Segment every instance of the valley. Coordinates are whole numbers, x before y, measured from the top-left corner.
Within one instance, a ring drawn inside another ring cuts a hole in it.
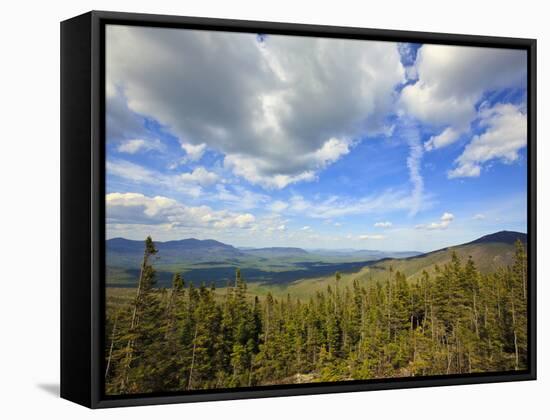
[[[422,254],[414,251],[397,253],[369,250],[318,250],[308,251],[298,248],[276,248],[240,249],[215,241],[201,241],[193,239],[157,243],[159,252],[154,264],[157,277],[157,287],[169,289],[174,274],[179,271],[187,283],[191,282],[198,286],[202,284],[215,286],[218,294],[223,294],[228,284],[233,284],[236,268],[240,269],[248,284],[248,293],[251,298],[269,293],[274,296],[283,297],[289,294],[300,299],[308,299],[335,282],[335,272],[341,273],[340,283],[342,287],[350,286],[356,281],[362,284],[387,280],[390,269],[404,274],[408,280],[414,281],[420,277],[423,271],[433,274],[435,267],[450,263],[453,253],[463,260],[471,257],[481,273],[489,273],[511,264],[514,257],[514,244],[517,239],[526,244],[527,235],[517,232],[501,231],[475,240],[471,242]],[[133,296],[132,291],[139,275],[139,264],[143,246],[141,241],[131,241],[124,239],[113,239],[107,242],[107,285],[109,289],[131,289],[109,292],[125,300]]]

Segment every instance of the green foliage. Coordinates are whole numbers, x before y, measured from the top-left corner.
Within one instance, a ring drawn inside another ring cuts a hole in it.
[[[464,260],[454,253],[447,264],[435,268],[433,276],[424,271],[412,281],[391,266],[385,281],[342,283],[340,273],[335,273],[334,282],[305,301],[291,297],[276,298],[270,293],[261,298],[250,299],[246,283],[239,271],[220,299],[213,287],[186,285],[180,274],[174,275],[172,289],[155,289],[155,272],[149,260],[157,251],[149,237],[146,242],[137,296],[131,305],[108,306],[106,329],[106,394],[123,394],[254,386],[275,384],[436,375],[519,370],[527,368],[527,257],[525,247],[518,240],[513,264],[488,274],[481,274],[471,258]]]

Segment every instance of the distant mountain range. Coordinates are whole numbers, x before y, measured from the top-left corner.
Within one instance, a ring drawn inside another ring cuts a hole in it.
[[[253,256],[264,258],[298,258],[306,256],[313,256],[368,260],[392,257],[396,258],[417,255],[421,252],[408,251],[404,252],[391,252],[372,250],[340,249],[336,250],[324,249],[306,250],[296,247],[268,247],[262,248],[242,247],[238,248],[212,239],[201,240],[193,238],[177,240],[163,242],[159,240],[155,243],[163,260],[176,258],[179,262],[184,261],[198,262],[203,261],[222,261],[231,260]],[[143,250],[143,241],[120,238],[114,238],[106,241],[107,254],[137,258],[141,258]]]
[[[436,264],[442,264],[449,259],[453,250],[463,256],[472,255],[481,270],[488,270],[509,262],[513,256],[513,245],[516,240],[527,241],[527,235],[518,232],[502,231],[484,236],[468,243],[422,254],[414,251],[398,252],[388,252],[373,250],[355,250],[351,249],[329,250],[319,249],[309,250],[293,247],[239,248],[212,239],[202,240],[193,238],[154,243],[160,252],[154,262],[161,285],[168,286],[174,272],[182,272],[186,278],[190,278],[196,282],[214,282],[221,286],[234,277],[235,268],[240,268],[249,281],[284,283],[306,278],[320,277],[332,274],[336,271],[347,272],[358,272],[364,267],[371,267],[380,271],[391,265],[409,275],[413,275],[423,269],[429,269]],[[106,240],[107,285],[134,286],[143,254],[144,242],[119,238]]]
[[[177,240],[163,242],[159,241],[155,241],[155,245],[159,251],[159,255],[164,259],[168,259],[175,258],[186,261],[209,260],[217,260],[231,258],[235,258],[245,255],[244,252],[234,247],[215,240],[201,240],[193,238]],[[106,241],[107,255],[112,254],[120,254],[137,258],[141,258],[144,247],[144,241],[130,240],[122,238],[114,238]]]
[[[203,260],[211,260],[210,256],[215,256],[216,260],[241,257],[251,255],[269,258],[278,257],[297,257],[307,255],[329,256],[336,257],[348,257],[353,256],[370,259],[377,259],[391,257],[397,258],[418,255],[422,253],[415,251],[406,251],[400,252],[372,250],[342,249],[315,249],[307,250],[296,247],[266,247],[262,248],[244,247],[235,247],[212,239],[201,240],[193,238],[167,241],[156,241],[155,244],[164,257],[177,257],[184,260],[193,259],[196,263],[196,258]],[[114,238],[106,241],[107,252],[137,256],[141,257],[143,250],[143,241],[120,238]]]

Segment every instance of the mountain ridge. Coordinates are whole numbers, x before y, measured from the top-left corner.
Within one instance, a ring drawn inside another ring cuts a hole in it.
[[[512,260],[514,253],[514,242],[518,239],[525,243],[528,236],[519,232],[501,231],[481,237],[469,242],[417,255],[411,256],[406,253],[391,253],[380,251],[356,252],[344,255],[308,251],[294,247],[274,247],[243,249],[214,240],[201,240],[193,238],[155,243],[159,251],[155,258],[155,267],[158,273],[159,284],[169,287],[173,273],[180,272],[188,279],[198,282],[215,282],[219,285],[225,285],[228,279],[232,279],[236,268],[240,268],[243,275],[250,282],[258,282],[268,284],[287,284],[304,279],[331,276],[337,271],[344,273],[365,273],[365,279],[381,275],[391,267],[401,271],[409,277],[417,277],[425,269],[429,271],[450,261],[453,252],[466,259],[471,256],[482,272],[489,272],[500,266],[506,266]],[[113,285],[132,285],[136,280],[143,253],[143,241],[120,238],[113,238],[106,241],[107,283]]]
[[[217,247],[228,250],[233,250],[238,253],[260,252],[266,252],[271,251],[283,253],[293,252],[301,254],[321,253],[319,254],[332,253],[336,254],[343,253],[363,253],[400,254],[414,253],[418,255],[404,257],[406,258],[414,258],[460,246],[485,243],[502,243],[513,244],[519,239],[522,243],[527,243],[527,234],[520,232],[504,230],[485,235],[471,241],[426,252],[408,251],[387,251],[360,249],[335,249],[335,250],[319,248],[313,249],[306,249],[298,247],[238,247],[219,241],[212,239],[206,239],[186,238],[177,240],[161,241],[154,241],[159,249],[167,247],[182,249],[191,249]],[[138,246],[143,247],[143,240],[134,240],[121,237],[107,239],[106,242],[112,249],[113,245],[117,248],[126,247],[133,248]]]

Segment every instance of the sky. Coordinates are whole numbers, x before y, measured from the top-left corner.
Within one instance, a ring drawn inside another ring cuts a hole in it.
[[[525,51],[424,44],[418,44],[108,25],[106,31],[106,238],[121,237],[142,240],[148,235],[159,241],[189,238],[213,239],[236,246],[292,246],[306,248],[428,251],[469,241],[500,230],[527,231],[527,120],[526,115],[527,57]]]

